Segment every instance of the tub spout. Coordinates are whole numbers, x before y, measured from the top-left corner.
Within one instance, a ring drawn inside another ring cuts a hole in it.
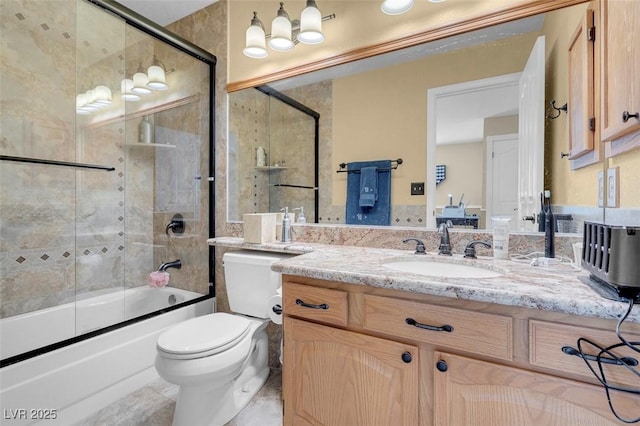
[[[162,263],[158,269],[158,271],[163,272],[165,272],[168,268],[172,268],[181,269],[182,265],[180,258],[176,260],[171,262],[166,262]]]

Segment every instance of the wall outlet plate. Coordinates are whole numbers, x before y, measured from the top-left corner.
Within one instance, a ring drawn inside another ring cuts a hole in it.
[[[411,195],[424,195],[424,182],[412,182],[411,185]]]
[[[619,207],[619,167],[607,168],[607,178],[606,182],[607,188],[607,200],[606,207]]]
[[[604,207],[604,171],[600,170],[598,173],[598,178],[597,182],[598,186],[598,207]]]

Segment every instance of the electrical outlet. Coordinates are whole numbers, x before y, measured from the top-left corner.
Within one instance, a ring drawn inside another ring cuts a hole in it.
[[[619,207],[619,167],[607,168],[607,207]]]
[[[411,185],[411,195],[424,195],[424,182],[412,182]]]

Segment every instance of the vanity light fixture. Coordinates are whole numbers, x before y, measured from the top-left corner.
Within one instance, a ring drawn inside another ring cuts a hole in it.
[[[381,11],[388,15],[397,15],[405,13],[411,9],[414,4],[414,0],[384,0],[381,5]]]
[[[388,15],[399,15],[408,12],[412,8],[414,4],[414,0],[384,0],[381,4],[381,11]],[[439,3],[447,0],[427,0],[431,3]]]
[[[300,20],[291,20],[284,8],[285,3],[281,2],[276,16],[272,22],[270,34],[266,34],[263,23],[257,16],[257,12],[253,11],[253,17],[245,35],[245,47],[242,53],[251,58],[263,58],[267,56],[266,39],[269,39],[268,46],[275,51],[291,51],[296,43],[311,44],[318,44],[325,40],[322,30],[322,22],[336,18],[334,14],[323,17],[317,7],[315,0],[306,0],[306,8],[302,11]]]
[[[272,22],[271,29],[272,29],[271,38],[268,43],[271,48],[278,51],[288,51],[294,48],[294,43],[292,40],[292,24],[288,14],[284,9],[282,1],[276,17]]]
[[[121,82],[121,98],[125,101],[138,101],[141,99],[139,95],[135,94],[132,90],[134,86],[134,83],[132,79],[123,79]]]
[[[131,90],[134,93],[138,95],[148,95],[153,91],[147,87],[149,81],[149,77],[145,73],[143,69],[141,64],[139,64],[138,70],[133,76],[133,86]]]
[[[162,62],[154,55],[153,64],[149,67],[147,71],[148,79],[147,87],[153,90],[167,90],[168,86],[166,82],[166,68]]]
[[[96,112],[110,105],[112,101],[112,96],[111,89],[107,86],[103,85],[99,85],[94,88],[87,91],[76,96],[76,113],[79,115],[88,115],[94,112]]]

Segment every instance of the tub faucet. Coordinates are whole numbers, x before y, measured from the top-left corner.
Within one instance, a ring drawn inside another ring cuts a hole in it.
[[[443,255],[452,256],[451,248],[450,239],[448,228],[452,226],[450,221],[445,222],[439,225],[438,232],[440,236],[439,255]]]
[[[159,272],[166,272],[167,268],[172,268],[181,269],[182,265],[180,258],[176,260],[171,262],[166,262],[162,263],[158,269]]]

